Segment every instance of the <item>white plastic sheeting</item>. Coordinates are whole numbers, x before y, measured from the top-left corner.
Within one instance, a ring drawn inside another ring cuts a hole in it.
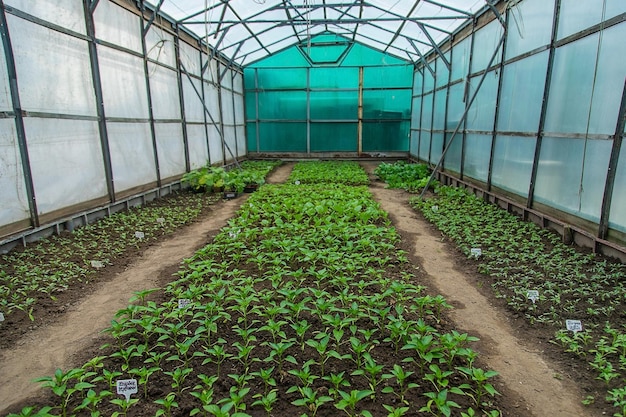
[[[89,121],[25,117],[25,124],[32,175],[39,214],[46,214],[63,208],[106,196],[107,191],[104,176],[104,167],[98,134],[97,122]]]
[[[12,16],[7,16],[9,30],[11,31],[16,68],[19,75],[18,82],[22,108],[29,111],[82,115],[96,115],[93,97],[93,86],[90,68],[87,42],[43,27]]]
[[[149,63],[148,66],[153,113],[154,119],[181,120],[181,113],[179,95],[178,81],[176,72],[165,67]]]
[[[0,211],[0,226],[9,224],[29,219],[29,205],[27,197],[22,166],[20,158],[19,149],[16,142],[17,134],[16,136],[14,121],[11,119],[0,119],[0,196],[0,205],[2,208]]]
[[[5,5],[10,6],[69,30],[82,34],[86,34],[86,27],[83,19],[76,18],[83,15],[83,6],[80,1],[72,0],[56,0],[52,2],[48,0],[4,0]]]
[[[142,52],[140,27],[141,26],[139,17],[108,1],[100,0],[94,14],[96,38],[131,50],[140,53]]]
[[[185,152],[182,129],[180,123],[157,123],[155,126],[156,139],[159,162],[159,171],[162,178],[169,178],[182,175],[185,171]]]
[[[192,169],[196,169],[206,165],[209,160],[209,156],[206,137],[206,130],[204,125],[187,125],[187,137],[189,153],[190,167]]]
[[[157,180],[153,146],[150,134],[150,127],[148,123],[113,123],[109,122],[107,126],[115,188],[116,192],[123,191],[154,182]]]

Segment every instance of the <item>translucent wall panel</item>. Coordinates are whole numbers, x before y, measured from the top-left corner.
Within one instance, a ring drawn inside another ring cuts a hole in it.
[[[307,152],[306,137],[307,139],[306,123],[259,123],[260,147],[260,152]]]
[[[363,85],[368,88],[383,87],[387,88],[398,87],[411,87],[410,81],[411,82],[413,66],[395,66],[373,67],[365,67],[363,70]],[[342,83],[341,88],[348,88]]]
[[[423,84],[423,89],[424,93],[426,93],[430,92],[434,89],[435,81],[434,83],[434,78],[431,72],[427,69],[425,69],[423,79],[424,79]],[[434,62],[430,62],[430,66],[433,71],[435,70]]]
[[[108,122],[107,126],[111,156],[112,168],[116,193],[156,181],[156,171],[153,147],[150,132],[150,127],[148,123],[114,123]]]
[[[141,39],[141,26],[140,19],[137,15],[133,14],[114,4],[109,0],[100,0],[94,14],[96,36],[97,38],[132,50],[138,52],[142,52]]]
[[[449,86],[447,122],[446,130],[452,130],[456,128],[464,113],[466,104],[463,100],[464,91],[466,83],[460,82]]]
[[[535,201],[540,202],[594,221],[598,221],[599,217],[607,166],[611,145],[610,141],[575,139],[566,139],[545,137],[542,142],[535,192]]]
[[[425,161],[429,161],[430,147],[430,132],[421,131],[419,138],[419,153],[418,151],[419,158]]]
[[[409,122],[390,122],[381,121],[377,122],[363,122],[362,145],[363,152],[371,152],[406,151],[409,146]]]
[[[185,117],[187,122],[204,122],[204,107],[202,101],[202,84],[200,80],[193,78],[190,80],[186,76],[182,79]]]
[[[610,208],[609,225],[610,227],[623,232],[626,232],[626,193],[614,191]],[[617,167],[614,186],[614,190],[626,190],[626,147],[623,142],[620,151],[619,162]]]
[[[139,58],[107,47],[99,47],[98,51],[105,109],[107,117],[148,118],[147,93],[143,67],[143,61]]]
[[[554,70],[546,123],[546,131],[553,132],[586,133],[588,127],[590,133],[612,134],[617,120],[617,111],[619,107],[626,68],[626,64],[622,58],[626,52],[626,46],[623,41],[626,31],[625,25],[620,25],[603,32],[598,71],[594,78],[599,35],[595,34],[559,48],[556,52]]]
[[[358,89],[359,73],[358,68],[340,68],[335,67],[331,68],[309,68],[310,80],[310,89],[337,89],[341,88],[346,89]],[[300,82],[305,84],[300,86],[303,88],[306,86],[306,74],[304,74],[304,78]]]
[[[265,92],[259,92],[258,104],[259,118],[264,119],[276,119],[305,120],[307,115],[306,108],[306,102],[307,96],[305,91],[267,91]]]
[[[235,135],[236,135],[235,128],[234,126],[225,126],[223,130],[224,137],[225,141],[225,153],[226,160],[231,160],[237,156],[237,143]]]
[[[453,81],[464,78],[468,75],[471,45],[471,36],[464,39],[453,47],[452,51],[451,64],[451,81]]]
[[[363,91],[363,118],[367,119],[371,118],[382,119],[391,119],[406,118],[410,116],[411,90],[367,90]]]
[[[452,144],[450,145],[448,150],[445,156],[444,167],[446,170],[450,170],[455,172],[460,173],[461,167],[462,154],[463,142],[463,133],[458,133],[452,138],[452,133],[446,133],[446,146],[452,139]]]
[[[82,34],[86,33],[83,7],[81,3],[74,0],[58,0],[51,2],[48,0],[5,0],[5,4],[65,28]]]
[[[411,120],[411,127],[414,129],[420,128],[421,120],[421,110],[422,98],[420,97],[415,97],[412,99]]]
[[[421,124],[421,128],[430,130],[432,125],[432,114],[434,105],[433,100],[433,93],[424,96],[422,102],[422,111]]]
[[[252,121],[257,119],[256,108],[256,99],[257,97],[255,92],[247,92],[244,98],[245,100],[245,112],[246,120],[250,120]]]
[[[417,157],[418,155],[419,135],[419,131],[413,130],[412,129],[410,138],[409,151],[410,155]]]
[[[435,91],[434,102],[433,127],[432,125],[433,130],[445,130],[446,112],[447,90],[445,89]]]
[[[550,43],[554,11],[554,2],[542,0],[525,0],[509,8],[509,14],[508,23],[509,27],[506,50],[506,58],[508,59],[519,55]]]
[[[235,127],[235,128],[237,144],[237,155],[238,157],[242,157],[246,155],[247,153],[245,131],[245,127],[239,125]]]
[[[310,127],[311,137],[311,152],[337,151],[356,152],[358,148],[357,139],[357,123],[312,123]]]
[[[225,88],[231,90],[232,90],[233,83],[232,80],[233,74],[232,70],[228,69],[224,70],[226,66],[222,63],[217,67],[219,68],[219,72],[218,74],[221,78],[221,84],[223,89]]]
[[[233,95],[234,104],[235,120],[235,124],[240,125],[244,125],[245,123],[244,103],[244,99],[242,95],[238,94]]]
[[[85,41],[60,33],[10,15],[7,15],[15,59],[22,109],[30,111],[85,115],[95,115],[95,100],[89,60],[88,47]]]
[[[205,92],[204,90],[205,98],[205,105],[208,110],[207,118],[207,122],[212,122],[219,123],[220,119],[219,100],[219,95],[217,87],[212,84],[205,82],[204,84]]]
[[[616,126],[626,72],[626,40],[626,25],[623,24],[604,30],[602,34],[598,60],[597,70],[593,92],[589,125],[589,133],[613,135]],[[626,2],[624,4],[626,10]]]
[[[324,92],[310,92],[310,99],[311,105],[310,114],[312,119],[356,119],[358,115],[358,91],[326,91]]]
[[[167,178],[182,175],[185,171],[185,154],[181,123],[155,123],[155,130],[159,163],[159,169],[161,178]]]
[[[0,119],[0,195],[2,195],[2,210],[0,210],[0,225],[5,225],[29,218],[28,198],[26,192],[24,179],[19,150],[17,143],[14,120],[15,119]]]
[[[186,71],[191,75],[199,77],[201,76],[201,72],[200,53],[197,49],[190,45],[182,41],[179,42],[180,48],[180,53],[179,51],[180,59],[181,63]],[[182,74],[183,79],[187,78],[187,75]]]
[[[233,88],[235,92],[239,93],[243,93],[244,89],[243,82],[243,76],[240,72],[236,72],[234,73],[233,84]]]
[[[501,93],[498,126],[498,131],[527,132],[536,132],[538,128],[545,83],[541,81],[545,79],[548,61],[548,51],[546,51],[505,66]]]
[[[466,136],[464,160],[464,174],[481,181],[486,182],[488,178],[488,174],[492,137],[485,135],[467,134]]]
[[[209,160],[205,126],[201,125],[187,124],[187,139],[189,151],[190,168],[193,170],[206,165]]]
[[[529,187],[536,143],[536,138],[513,136],[503,136],[501,135],[496,138],[492,171],[492,184],[497,187],[514,193],[527,198]]]
[[[180,96],[176,72],[156,64],[149,63],[148,66],[153,113],[154,119],[181,119],[181,115],[179,98]]]
[[[218,67],[217,61],[213,59],[207,66],[203,74],[203,78],[209,82],[214,84],[218,82],[218,78],[219,78],[217,70],[217,65]],[[202,54],[202,62],[203,66],[206,65],[208,57],[206,54]]]
[[[436,163],[440,160],[442,153],[443,149],[444,133],[433,132],[431,136],[431,148],[430,153],[431,151],[430,159],[432,163]]]
[[[492,71],[487,74],[467,115],[467,130],[492,131],[494,123],[498,84],[499,75],[499,71]],[[477,90],[480,77],[474,77],[471,79],[470,90],[472,94]]]
[[[234,125],[235,122],[234,118],[233,99],[231,91],[222,89],[221,94],[221,102],[222,122],[226,125]]]
[[[223,144],[218,129],[215,125],[207,125],[209,141],[209,147],[210,163],[215,164],[220,162],[224,160]]]
[[[559,25],[558,32],[558,39],[560,39],[583,30],[600,22],[622,13],[626,12],[626,3],[622,0],[587,0],[583,2],[576,0],[561,0]]]
[[[146,50],[148,58],[150,59],[172,67],[176,67],[176,57],[175,52],[174,37],[166,32],[161,28],[156,25],[152,25],[148,31],[146,38]]]
[[[66,207],[107,195],[104,167],[99,139],[97,122],[77,120],[29,118],[24,120],[28,144],[31,169],[39,214],[45,214]]]
[[[425,69],[423,69],[418,71],[414,71],[413,76],[413,95],[421,95],[422,91],[423,77],[423,71],[428,71]]]
[[[494,20],[479,30],[474,34],[474,47],[472,59],[472,73],[482,70],[486,68],[502,36],[503,29],[498,20]],[[493,66],[499,63],[501,54],[498,51],[498,54],[492,63]]]
[[[257,124],[255,123],[249,123],[246,125],[247,143],[247,147],[248,151],[253,152],[258,152],[257,135]]]
[[[3,43],[0,41],[0,111],[12,111],[13,107],[11,99],[11,95],[9,85],[9,79],[7,69]]]
[[[450,73],[450,71],[442,59],[439,57],[436,61],[436,74],[435,87],[440,87],[448,84]],[[450,62],[451,55],[450,51],[444,54],[448,62]]]

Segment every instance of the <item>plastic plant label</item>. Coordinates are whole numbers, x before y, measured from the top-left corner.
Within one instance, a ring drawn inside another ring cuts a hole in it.
[[[300,185],[302,183],[298,180],[297,180],[293,183],[296,185]]]
[[[539,298],[539,291],[537,290],[528,290],[526,295],[528,299],[532,301],[534,304]]]
[[[191,300],[189,299],[179,299],[178,302],[178,308],[181,309],[186,307],[191,304]]]
[[[566,326],[567,330],[576,333],[583,330],[582,323],[580,320],[566,320]]]
[[[0,322],[3,322],[5,319],[4,314],[0,312]]]
[[[136,231],[135,233],[135,237],[138,239],[144,239],[145,235],[145,233],[140,231]]]
[[[438,205],[433,205],[431,208],[432,211],[434,212],[438,212],[439,208]]]
[[[158,224],[164,224],[165,222],[165,218],[161,217],[159,218],[157,218],[156,221]]]
[[[131,394],[134,394],[138,392],[138,387],[136,379],[128,379],[124,380],[117,380],[116,383],[117,390],[117,394],[125,396],[127,402],[130,402],[130,398]]]
[[[91,267],[98,269],[105,267],[102,261],[92,260],[91,263]]]
[[[480,248],[471,248],[470,253],[471,256],[475,258],[479,258],[482,254],[482,249]]]
[[[239,233],[240,232],[231,232],[233,231],[229,232],[229,234],[230,238],[235,239],[238,237]]]

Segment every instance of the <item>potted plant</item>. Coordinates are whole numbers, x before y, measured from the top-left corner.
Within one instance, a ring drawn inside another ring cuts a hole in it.
[[[259,186],[265,183],[265,179],[263,175],[255,172],[248,172],[243,178],[245,186],[243,191],[247,193],[256,191]]]
[[[224,198],[229,199],[235,198],[244,190],[245,184],[242,176],[239,171],[231,171],[226,174],[224,180]]]

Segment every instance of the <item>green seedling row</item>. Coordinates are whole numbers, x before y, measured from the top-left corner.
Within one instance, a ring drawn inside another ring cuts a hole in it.
[[[482,253],[476,261],[478,271],[492,278],[492,286],[496,297],[504,299],[511,310],[524,316],[529,324],[549,326],[555,329],[555,343],[589,363],[597,372],[597,378],[606,384],[607,392],[606,399],[620,411],[615,416],[626,416],[626,334],[624,316],[626,305],[626,265],[606,260],[564,244],[556,234],[524,221],[492,204],[487,203],[459,188],[440,187],[435,198],[423,200],[416,198],[410,200],[413,206],[432,222],[470,258],[472,248],[481,248]],[[582,320],[584,331],[575,333],[565,330],[565,320]],[[527,297],[528,290],[538,290],[539,298],[534,302]],[[585,403],[596,399],[586,398]]]
[[[357,162],[351,161],[312,161],[308,162],[301,162],[296,165],[293,170],[288,181],[291,183],[308,184],[322,184],[331,183],[357,186],[358,185],[369,185],[369,180],[367,175]]]
[[[403,161],[399,161],[394,163],[380,163],[377,167],[374,172],[381,180],[387,183],[388,188],[397,189],[402,189],[408,192],[413,193],[421,191],[426,185],[429,179],[431,172],[429,168],[426,164],[417,164],[407,163]],[[429,188],[433,188],[438,185],[438,182],[433,180]]]
[[[175,280],[165,289],[164,302],[136,302],[118,312],[107,331],[111,338],[100,355],[78,368],[39,379],[50,391],[50,402],[12,415],[203,416],[342,415],[353,416],[498,416],[497,391],[492,382],[496,372],[480,368],[472,343],[477,339],[449,328],[445,312],[450,307],[442,296],[429,294],[424,286],[420,285],[406,254],[396,247],[401,239],[366,187],[332,183],[302,184],[266,185],[248,199],[213,241],[184,262]],[[138,380],[138,391],[129,402],[115,393],[115,381],[132,378]]]

